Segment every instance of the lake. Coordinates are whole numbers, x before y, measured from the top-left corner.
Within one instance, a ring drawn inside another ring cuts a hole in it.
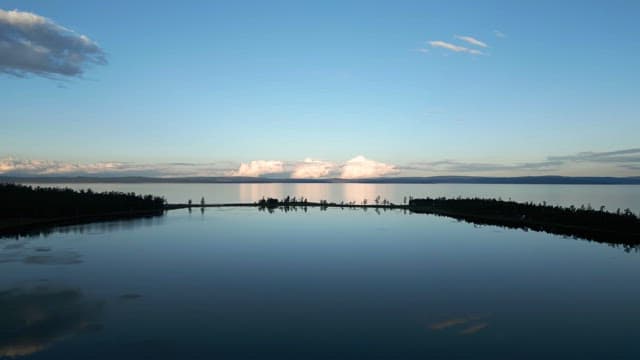
[[[318,209],[268,213],[252,208],[209,208],[204,211],[173,210],[160,217],[62,227],[45,236],[0,240],[0,356],[42,359],[539,359],[543,358],[616,359],[639,359],[640,350],[635,344],[640,335],[640,253],[586,241],[533,232],[474,225],[442,217],[393,211]],[[252,194],[253,186],[230,186],[238,192],[226,194],[216,185],[189,186],[191,193],[166,193],[171,202],[202,195],[217,201],[252,200],[262,195],[269,185]],[[606,187],[591,193],[592,204],[601,199],[615,206],[637,206],[638,190],[624,188],[631,200],[619,194],[606,199],[600,197],[616,188]],[[171,185],[142,185],[137,192],[156,192]],[[568,201],[574,196],[557,189],[555,201]],[[369,197],[382,189],[377,186],[354,194]],[[424,195],[402,189],[385,196]],[[505,197],[525,196],[522,192],[502,190]],[[273,191],[292,191],[286,185]],[[330,186],[326,197],[336,196]],[[487,186],[487,195],[497,189]]]
[[[640,185],[546,185],[492,184],[363,184],[351,183],[347,184],[333,183],[300,184],[288,183],[256,184],[121,184],[108,183],[72,184],[30,184],[34,186],[46,186],[69,187],[73,189],[85,189],[90,188],[96,191],[118,191],[163,196],[171,203],[186,203],[190,198],[195,204],[204,196],[207,203],[230,203],[259,201],[262,197],[283,198],[287,196],[305,197],[312,201],[327,200],[331,202],[354,201],[361,203],[363,199],[368,199],[369,203],[378,196],[400,205],[406,197],[441,197],[474,197],[511,199],[515,201],[555,204],[565,206],[577,206],[591,204],[595,209],[603,205],[610,211],[629,208],[636,213],[640,212]]]

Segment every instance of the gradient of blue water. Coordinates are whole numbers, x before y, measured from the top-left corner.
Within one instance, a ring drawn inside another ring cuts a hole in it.
[[[42,305],[26,309],[23,327],[7,322],[0,324],[0,354],[21,351],[25,358],[50,359],[169,359],[251,359],[343,359],[484,358],[488,359],[591,358],[638,359],[640,351],[634,344],[640,335],[640,254],[604,245],[540,233],[478,226],[428,215],[337,209],[266,213],[250,208],[193,210],[175,210],[160,218],[67,227],[46,237],[0,240],[0,302],[6,319],[14,302],[42,304],[62,288],[75,292],[68,305],[43,310]],[[25,324],[36,324],[43,319],[55,319],[36,331]]]

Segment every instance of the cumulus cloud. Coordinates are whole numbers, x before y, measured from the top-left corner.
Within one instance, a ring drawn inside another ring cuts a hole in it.
[[[310,158],[307,158],[301,163],[296,164],[292,173],[291,174],[291,178],[299,179],[310,178],[319,178],[328,176],[332,170],[335,166],[333,163],[325,161],[318,160],[314,160]]]
[[[106,64],[106,57],[104,52],[97,43],[86,36],[73,31],[55,23],[51,20],[33,13],[14,10],[7,11],[0,9],[0,72],[22,77],[31,74],[49,77],[62,76],[81,76],[88,64]]]
[[[344,179],[352,179],[367,178],[380,177],[386,175],[392,174],[397,172],[396,168],[392,165],[368,159],[361,155],[353,158],[354,159],[349,160],[343,165],[340,177]]]
[[[437,48],[441,48],[455,52],[460,52],[467,53],[473,55],[480,55],[484,54],[480,51],[475,49],[471,49],[466,47],[457,45],[442,41],[438,40],[436,41],[429,41],[428,44],[432,47]]]
[[[455,38],[466,42],[473,45],[485,48],[489,46],[485,43],[475,38],[468,36],[464,36],[456,35]]]
[[[255,160],[248,163],[241,163],[240,167],[236,170],[229,173],[229,175],[234,176],[239,176],[256,177],[267,174],[280,173],[284,171],[284,164],[282,161],[268,160]]]

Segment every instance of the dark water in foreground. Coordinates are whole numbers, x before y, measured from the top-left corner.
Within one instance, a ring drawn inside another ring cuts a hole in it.
[[[250,207],[196,211],[178,210],[160,218],[67,227],[46,237],[0,240],[0,356],[42,359],[370,359],[427,359],[484,358],[488,359],[593,358],[640,359],[640,349],[635,344],[640,335],[640,254],[605,245],[539,233],[469,225],[446,218],[389,211],[378,215],[373,211],[329,209],[267,214]]]

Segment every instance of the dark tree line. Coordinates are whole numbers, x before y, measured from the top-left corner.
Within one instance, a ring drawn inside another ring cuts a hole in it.
[[[164,198],[150,195],[141,196],[134,193],[113,192],[94,192],[90,189],[77,191],[67,188],[51,188],[35,187],[13,184],[0,184],[0,218],[15,218],[19,217],[40,218],[75,216],[95,215],[115,212],[163,210],[166,202]]]
[[[640,219],[630,210],[611,212],[604,211],[604,207],[594,210],[591,206],[573,207],[552,206],[545,204],[521,203],[496,199],[464,198],[451,199],[443,198],[426,198],[424,199],[411,199],[408,206],[410,211],[421,213],[433,213],[441,215],[450,216],[476,223],[481,223],[526,228],[560,234],[580,237],[597,241],[636,244],[640,244]]]
[[[299,198],[287,196],[280,200],[276,198],[263,198],[256,203],[260,207],[272,208],[280,206],[303,206],[309,204],[308,199],[301,197]]]
[[[428,207],[444,209],[452,211],[469,212],[500,216],[515,216],[534,219],[542,221],[561,221],[565,224],[613,227],[618,226],[636,226],[640,225],[638,217],[629,209],[615,213],[604,211],[603,207],[596,210],[589,206],[577,208],[573,206],[569,207],[553,206],[545,204],[523,203],[493,199],[470,198],[466,199],[427,198],[425,199],[412,199],[409,203],[410,208],[421,207]]]

